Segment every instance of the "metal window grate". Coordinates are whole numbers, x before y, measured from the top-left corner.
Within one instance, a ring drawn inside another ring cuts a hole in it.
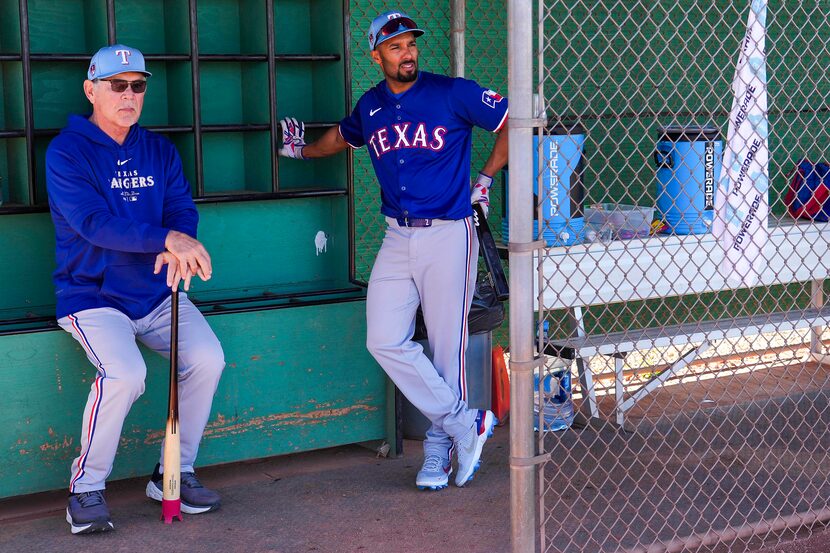
[[[141,48],[158,73],[151,85],[170,102],[169,113],[153,115],[146,127],[172,137],[181,153],[197,199],[211,201],[303,197],[313,194],[349,193],[346,155],[325,162],[325,170],[292,167],[281,171],[276,151],[281,139],[280,117],[302,110],[306,119],[318,118],[309,125],[311,139],[342,117],[348,100],[344,84],[342,103],[337,101],[336,88],[345,78],[344,58],[349,54],[344,41],[327,39],[325,45],[294,48],[293,37],[303,25],[319,35],[334,29],[333,37],[342,36],[342,26],[330,14],[343,14],[342,20],[348,19],[348,5],[340,0],[317,0],[308,8],[307,19],[294,20],[296,29],[287,30],[279,15],[290,9],[296,18],[298,10],[278,0],[255,0],[242,3],[229,18],[222,3],[181,0],[174,2],[148,2],[140,6],[126,0],[107,0],[103,6],[89,0],[76,4],[55,5],[18,0],[16,13],[5,11],[0,43],[0,109],[7,117],[0,117],[0,169],[4,174],[0,213],[20,213],[46,210],[43,158],[48,142],[59,130],[68,113],[81,112],[86,104],[68,92],[60,97],[52,91],[57,87],[79,92],[84,67],[92,51],[106,42],[124,41]],[[220,158],[241,157],[228,163],[242,166],[244,173],[234,182],[215,182],[229,171],[211,150],[206,152],[206,136],[224,132],[229,145]],[[49,18],[65,19],[64,42],[55,42],[43,23]],[[242,116],[225,113],[232,99],[216,101],[217,96],[237,94]],[[280,98],[280,91],[295,89],[309,92],[301,108],[296,94]],[[210,32],[221,51],[205,50],[203,34]],[[157,12],[163,18],[152,25],[135,24]],[[325,22],[312,12],[321,9],[330,15]],[[168,20],[178,26],[175,34],[164,28]],[[266,167],[252,160],[264,156],[269,160]],[[326,97],[315,98],[324,86]],[[298,63],[304,67],[299,71],[290,68]],[[222,18],[211,17],[215,12],[227,15]],[[144,123],[150,110],[145,104]],[[206,97],[205,86],[212,88]]]

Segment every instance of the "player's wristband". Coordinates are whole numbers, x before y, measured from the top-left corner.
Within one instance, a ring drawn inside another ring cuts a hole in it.
[[[295,149],[296,159],[302,160],[306,160],[306,158],[303,154],[303,150],[305,146],[296,146]]]
[[[479,175],[475,182],[489,189],[493,182],[493,178],[481,172],[477,173]]]

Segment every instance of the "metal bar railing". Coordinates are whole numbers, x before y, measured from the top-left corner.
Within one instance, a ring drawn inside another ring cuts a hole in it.
[[[203,196],[205,192],[203,162],[203,153],[201,115],[201,91],[200,80],[198,32],[198,14],[196,0],[189,0],[190,49],[193,107],[194,151],[196,170],[196,196]]]
[[[28,0],[19,0],[19,7],[21,46],[21,53],[23,74],[24,114],[28,177],[27,181],[28,191],[28,201],[30,205],[35,203],[36,193],[36,173],[34,138],[34,113],[32,93],[31,47],[28,20]]]

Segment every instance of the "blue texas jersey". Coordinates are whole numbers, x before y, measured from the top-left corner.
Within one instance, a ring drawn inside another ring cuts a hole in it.
[[[507,116],[508,100],[493,91],[481,87],[475,81],[420,72],[417,81],[406,92],[396,97],[383,81],[365,93],[358,101],[352,113],[340,122],[340,134],[354,148],[367,146],[381,189],[383,214],[391,217],[432,218],[458,220],[471,215],[470,192],[470,175],[472,128],[476,126],[492,131],[499,130]]]

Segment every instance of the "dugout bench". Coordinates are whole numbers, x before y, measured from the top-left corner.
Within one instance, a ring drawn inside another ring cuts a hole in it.
[[[811,281],[811,300],[809,308],[739,317],[605,333],[586,334],[582,309],[592,306],[720,291],[741,288],[727,281],[718,269],[724,253],[711,234],[676,236],[663,236],[552,248],[545,251],[542,281],[554,284],[545,287],[541,308],[548,310],[567,309],[574,321],[574,332],[568,339],[552,340],[546,347],[545,354],[575,360],[584,396],[583,412],[598,420],[599,414],[590,360],[595,354],[614,358],[615,386],[615,421],[624,428],[625,412],[706,351],[715,340],[772,332],[811,328],[811,354],[817,361],[825,361],[820,342],[821,328],[830,322],[830,307],[825,307],[822,286],[830,268],[830,224],[806,222],[773,227],[763,255],[767,264],[754,287]],[[658,372],[642,386],[626,395],[623,380],[627,354],[635,350],[696,344],[675,362]]]

